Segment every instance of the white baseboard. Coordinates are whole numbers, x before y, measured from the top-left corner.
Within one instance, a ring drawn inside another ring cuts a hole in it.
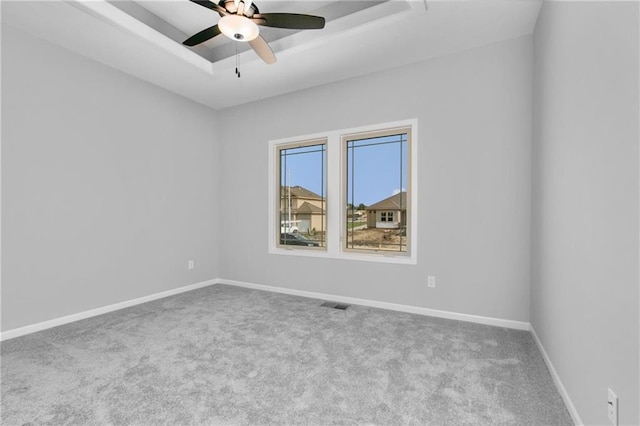
[[[529,323],[525,322],[451,312],[413,306],[356,298],[292,289],[225,279],[215,279],[215,283],[225,284],[254,289],[299,296],[312,298],[329,300],[337,302],[360,305],[391,310],[429,316],[463,321],[527,331],[530,329]]]
[[[162,292],[118,303],[86,311],[54,319],[10,330],[0,333],[0,341],[2,341],[51,328],[61,325],[107,313],[159,299],[215,284],[218,280],[210,280],[201,282]]]
[[[528,322],[517,321],[452,312],[400,304],[321,293],[266,285],[226,279],[217,278],[202,282],[114,304],[70,315],[10,330],[0,333],[0,341],[10,339],[65,324],[155,300],[177,294],[216,284],[224,284],[279,293],[319,299],[331,300],[337,302],[367,306],[384,309],[476,323],[520,330],[531,330]]]
[[[582,426],[583,423],[568,393],[554,367],[551,361],[535,331],[532,324],[530,330],[533,337],[541,353],[549,371],[573,421],[576,426]]]

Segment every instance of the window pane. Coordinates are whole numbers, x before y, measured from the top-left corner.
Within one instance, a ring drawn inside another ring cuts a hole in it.
[[[346,140],[347,155],[346,162],[347,178],[346,199],[347,213],[347,231],[346,249],[407,252],[407,206],[408,158],[407,133],[398,134],[360,139]]]
[[[278,232],[280,245],[303,247],[325,247],[326,231],[326,144],[322,143],[279,149],[279,160],[280,180],[279,191],[280,195]]]

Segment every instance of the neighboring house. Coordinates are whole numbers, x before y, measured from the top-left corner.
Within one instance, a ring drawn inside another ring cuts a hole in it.
[[[406,226],[406,221],[407,203],[406,192],[401,192],[396,194],[367,207],[367,228],[381,228],[396,229]]]
[[[293,186],[291,187],[281,186],[281,204],[280,208],[281,216],[281,223],[287,223],[289,220],[289,206],[291,211],[290,219],[300,232],[307,233],[314,230],[318,232],[325,231],[326,201],[319,195],[307,189],[300,186]]]

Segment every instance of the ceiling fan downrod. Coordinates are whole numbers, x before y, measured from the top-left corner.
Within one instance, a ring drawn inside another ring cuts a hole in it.
[[[239,58],[237,42],[236,45],[236,64],[235,73],[239,79],[241,77],[240,68]]]

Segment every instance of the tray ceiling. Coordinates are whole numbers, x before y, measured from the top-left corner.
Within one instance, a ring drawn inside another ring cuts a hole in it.
[[[324,30],[294,31],[260,27],[261,32],[279,59],[274,65],[267,65],[243,43],[238,43],[242,76],[239,80],[234,73],[236,43],[222,36],[195,48],[187,48],[180,43],[187,37],[217,22],[218,15],[187,0],[133,1],[76,0],[54,1],[2,1],[2,22],[21,30],[216,109],[223,108],[408,64],[532,33],[541,4],[539,0],[412,1],[408,0],[364,1],[290,1],[256,0],[261,13],[282,12],[315,14],[326,17],[327,23]]]

